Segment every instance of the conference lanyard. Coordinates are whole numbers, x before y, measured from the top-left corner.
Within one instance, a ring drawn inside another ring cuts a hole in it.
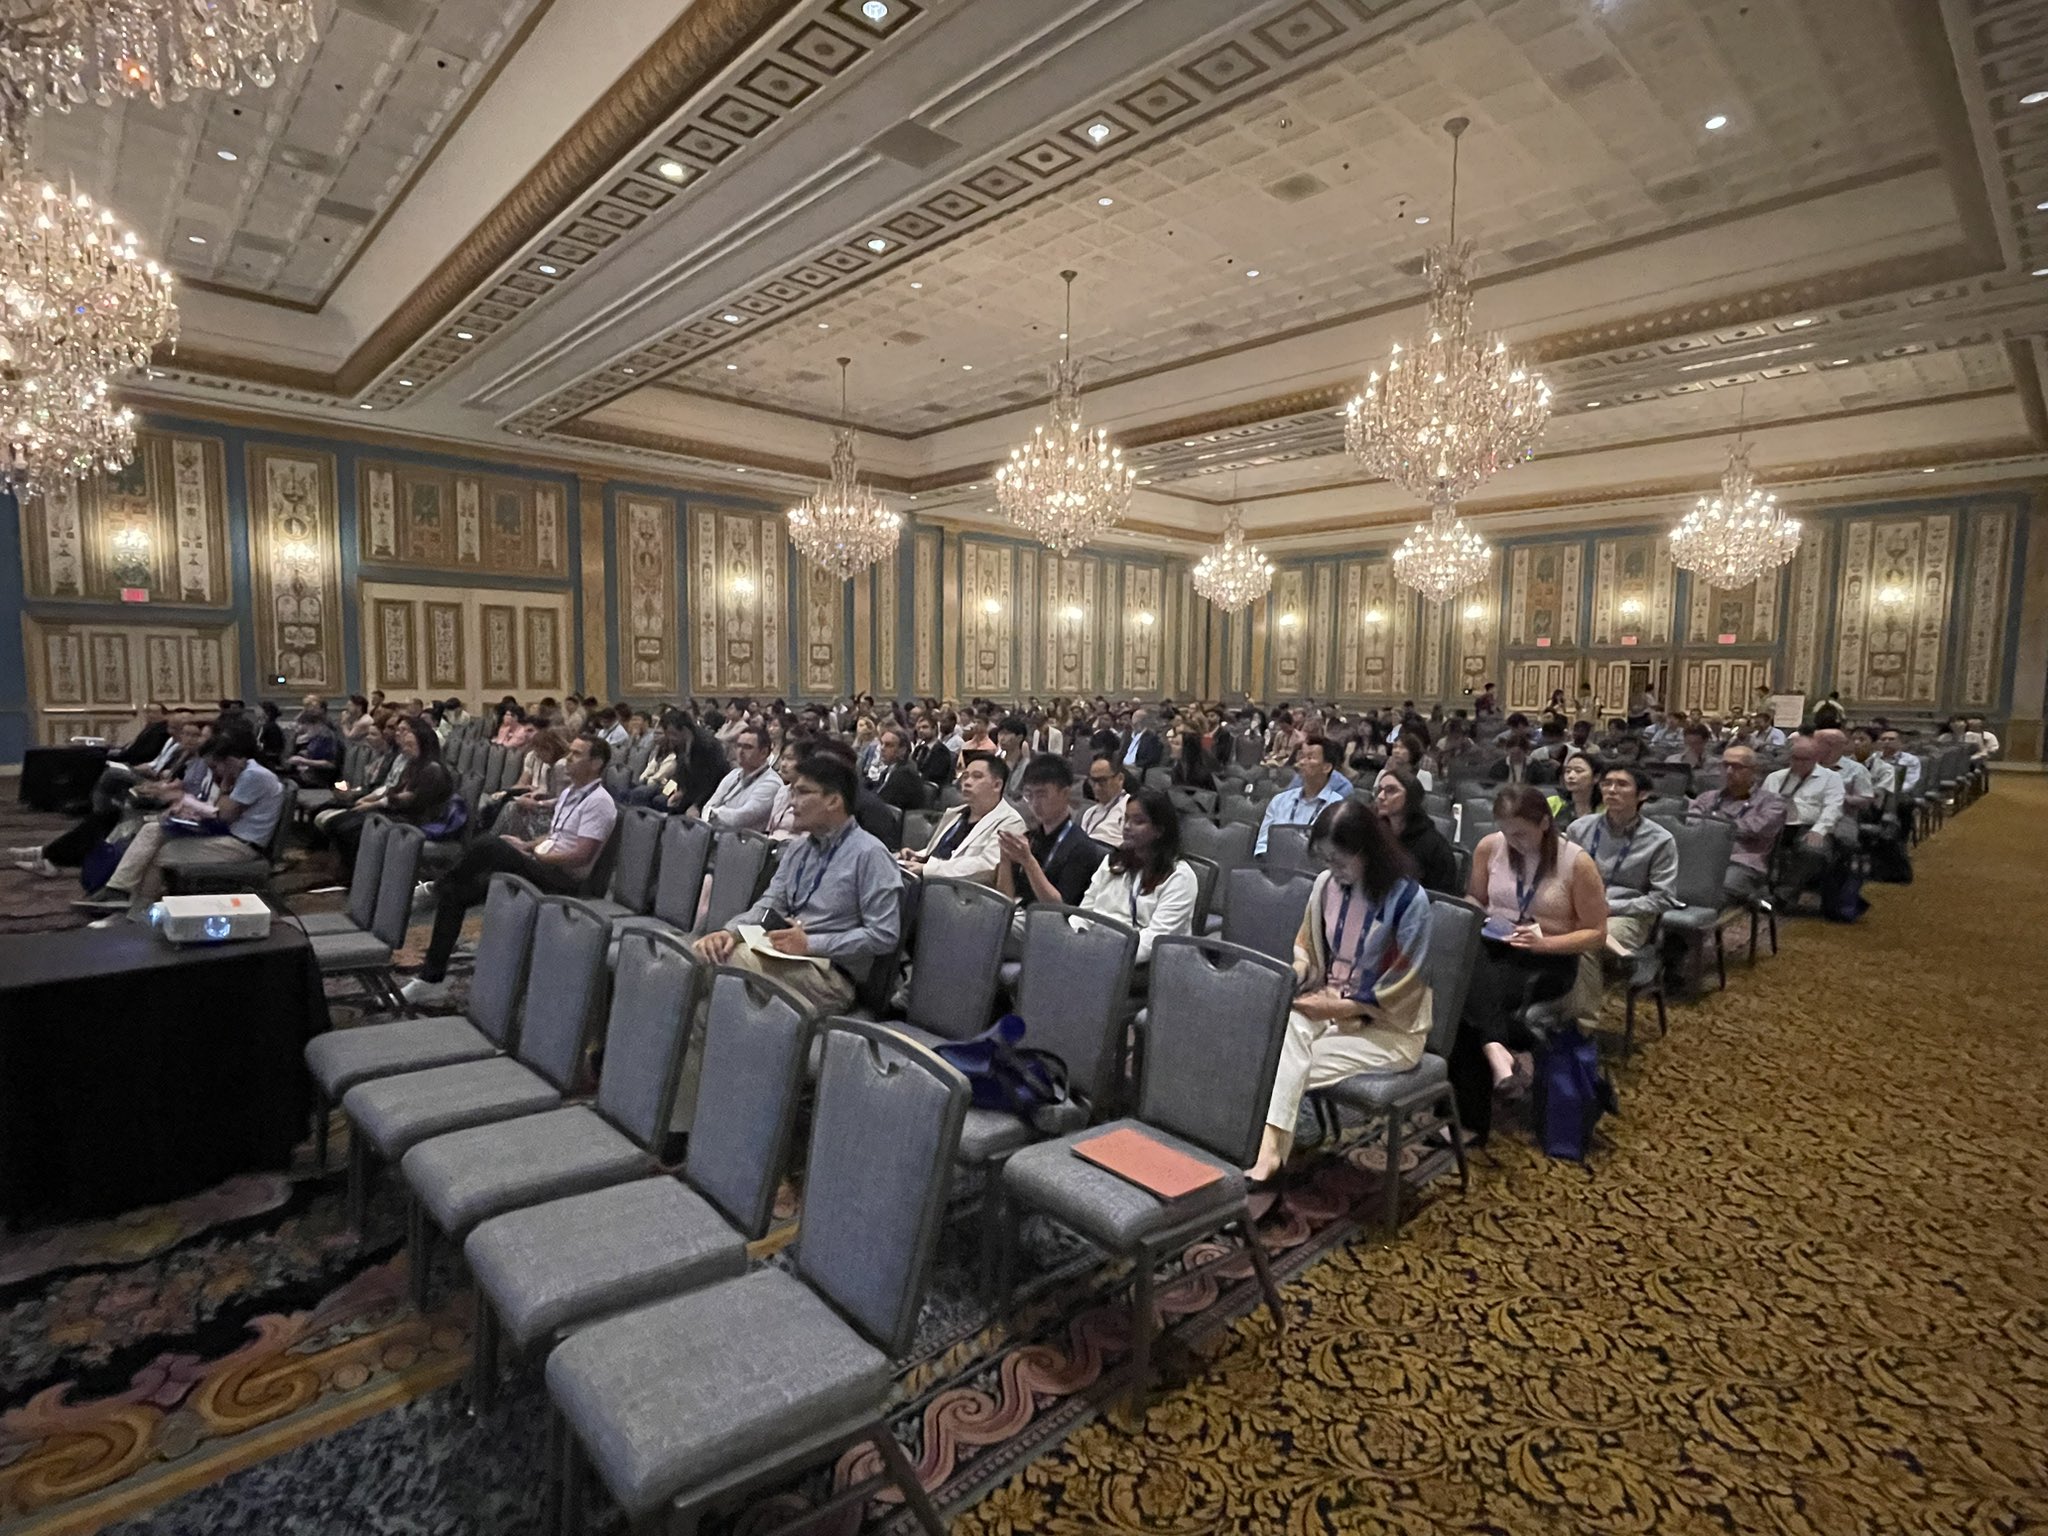
[[[1538,888],[1537,882],[1526,883],[1520,871],[1515,871],[1514,876],[1517,901],[1517,927],[1528,922],[1530,908]]]
[[[567,815],[587,799],[599,786],[598,781],[594,781],[579,791],[566,792],[558,802],[555,813],[551,821],[550,836],[565,825]]]
[[[815,856],[816,871],[807,890],[801,892],[797,897],[794,910],[788,915],[793,919],[800,915],[815,897],[820,888],[834,856],[846,839],[843,831],[839,838],[818,852],[819,846],[814,838],[811,845]]]
[[[1356,942],[1348,979],[1355,980],[1362,970],[1365,950],[1372,927],[1372,915],[1369,911],[1364,916]],[[1326,948],[1333,950],[1342,939],[1353,896],[1353,888],[1349,885],[1343,885],[1337,922],[1334,932],[1326,942]]]
[[[1612,884],[1619,874],[1628,857],[1637,831],[1633,829],[1621,845],[1620,851],[1611,870],[1600,863],[1599,853],[1605,821],[1603,817],[1602,823],[1594,828],[1589,851],[1602,875],[1603,884]]]

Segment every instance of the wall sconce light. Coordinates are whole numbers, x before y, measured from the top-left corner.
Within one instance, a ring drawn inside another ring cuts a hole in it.
[[[1879,591],[1878,598],[1879,603],[1888,608],[1896,608],[1904,605],[1909,600],[1906,591],[1896,584],[1888,584]]]
[[[1481,603],[1475,601],[1468,604],[1463,611],[1463,617],[1470,622],[1476,622],[1484,617],[1485,609]]]
[[[116,563],[122,567],[147,565],[151,550],[151,539],[146,529],[134,524],[122,528],[113,535],[110,545],[111,553]]]
[[[1001,612],[1001,603],[993,597],[984,600],[982,607],[984,613],[992,618]]]
[[[296,573],[308,572],[317,565],[318,555],[312,544],[305,540],[296,538],[285,541],[279,548],[279,558]]]
[[[1385,622],[1386,614],[1376,606],[1367,610],[1364,616],[1365,622],[1371,625],[1377,625]]]
[[[751,578],[744,575],[735,575],[730,581],[730,590],[735,596],[743,599],[751,596],[755,589],[755,585]]]
[[[1149,628],[1155,624],[1156,620],[1155,615],[1149,611],[1140,611],[1135,615],[1136,621],[1140,627]]]
[[[1077,605],[1068,605],[1061,610],[1061,618],[1066,622],[1072,624],[1081,623],[1085,617],[1085,610]]]
[[[1293,611],[1289,610],[1284,612],[1280,615],[1279,622],[1280,627],[1290,629],[1296,626],[1298,621],[1297,616]]]
[[[1623,600],[1619,606],[1619,613],[1625,619],[1633,619],[1640,618],[1644,611],[1644,605],[1640,600],[1634,597],[1630,597]]]

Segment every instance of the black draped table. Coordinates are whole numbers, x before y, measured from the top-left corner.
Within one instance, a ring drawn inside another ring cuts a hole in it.
[[[178,948],[139,924],[0,938],[0,1220],[12,1225],[110,1214],[189,1195],[239,1173],[284,1168],[307,1131],[311,1100],[303,1053],[305,1042],[328,1027],[325,997],[310,945],[299,930],[280,919],[265,940]]]
[[[68,745],[55,747],[30,747],[24,753],[18,792],[18,802],[38,810],[60,812],[85,804],[108,759],[110,750],[105,746]]]

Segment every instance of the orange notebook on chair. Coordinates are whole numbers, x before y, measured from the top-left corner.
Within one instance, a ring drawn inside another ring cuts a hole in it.
[[[1073,1144],[1075,1153],[1163,1200],[1174,1200],[1221,1181],[1223,1176],[1220,1170],[1165,1145],[1136,1129],[1123,1128]]]

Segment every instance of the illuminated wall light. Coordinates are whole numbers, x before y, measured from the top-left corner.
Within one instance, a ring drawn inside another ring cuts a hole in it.
[[[993,597],[983,600],[982,609],[985,614],[992,617],[998,615],[1001,611],[1001,603]]]
[[[1139,611],[1135,616],[1137,622],[1141,628],[1152,628],[1156,622],[1156,615],[1149,611]]]
[[[1099,145],[1105,142],[1113,133],[1112,127],[1105,122],[1097,121],[1086,128],[1085,133],[1091,142]]]
[[[1368,610],[1364,616],[1366,623],[1375,625],[1385,622],[1386,615],[1381,609],[1375,607]]]
[[[754,582],[748,577],[744,575],[737,575],[732,578],[730,585],[731,592],[737,597],[744,598],[751,596],[755,589]]]
[[[1467,605],[1462,616],[1469,622],[1476,622],[1484,617],[1485,610],[1482,604],[1474,602]]]
[[[657,166],[657,171],[663,178],[676,182],[682,181],[686,175],[686,170],[679,162],[672,160],[662,160]]]
[[[1281,614],[1279,620],[1280,627],[1290,629],[1296,626],[1298,622],[1297,614],[1290,610]]]
[[[1623,600],[1619,606],[1619,612],[1624,619],[1633,619],[1638,618],[1644,613],[1644,606],[1640,599],[1632,597]]]
[[[1908,600],[1908,594],[1898,585],[1886,585],[1878,595],[1879,603],[1888,608],[1896,608],[1904,605]]]

